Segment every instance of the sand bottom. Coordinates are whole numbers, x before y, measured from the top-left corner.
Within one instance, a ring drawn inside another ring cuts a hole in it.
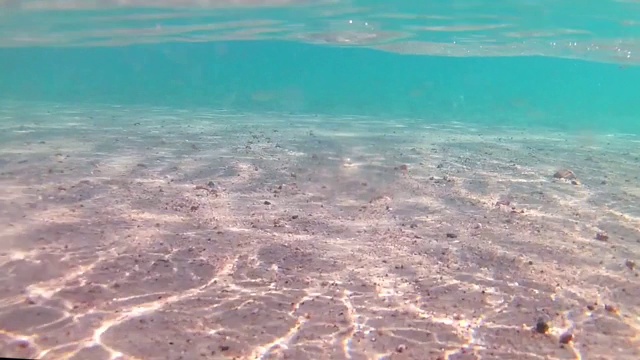
[[[217,112],[114,107],[94,108],[7,104],[0,112],[0,355],[60,359],[539,359],[640,359],[640,278],[636,264],[640,259],[640,137],[621,134],[578,134],[536,129],[495,128],[448,122],[429,123],[405,120],[377,121],[358,117],[332,118],[236,114]],[[559,169],[571,169],[577,179],[553,177]]]

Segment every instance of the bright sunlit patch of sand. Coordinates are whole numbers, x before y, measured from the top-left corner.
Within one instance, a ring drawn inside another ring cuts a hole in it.
[[[29,286],[26,289],[27,296],[38,297],[49,299],[55,294],[62,290],[66,284],[78,279],[82,279],[83,275],[89,272],[97,265],[97,261],[88,265],[80,266],[76,266],[73,271],[69,272],[62,277]]]
[[[297,335],[302,327],[306,324],[308,320],[306,316],[302,315],[298,316],[294,326],[290,328],[288,332],[282,336],[277,338],[268,344],[262,345],[255,348],[249,358],[260,359],[265,359],[273,351],[277,349],[288,349],[289,344],[293,338]],[[290,313],[291,317],[295,314],[303,303],[311,300],[319,294],[308,294],[299,301],[293,304]]]

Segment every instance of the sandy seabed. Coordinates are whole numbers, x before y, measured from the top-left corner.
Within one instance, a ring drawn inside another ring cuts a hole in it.
[[[74,108],[51,105],[8,105],[0,113],[0,355],[51,359],[640,359],[640,278],[636,264],[640,258],[640,137],[621,134],[593,134],[401,120],[377,121],[359,117],[327,118],[139,108]],[[560,169],[571,169],[577,179],[558,179],[553,176]]]

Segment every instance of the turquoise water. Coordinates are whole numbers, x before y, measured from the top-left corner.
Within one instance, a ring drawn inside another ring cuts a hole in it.
[[[409,117],[440,120],[444,119],[488,123],[581,127],[639,131],[640,97],[640,67],[622,68],[616,64],[538,57],[469,57],[457,58],[402,55],[361,48],[338,48],[278,41],[249,41],[197,44],[171,44],[135,46],[125,48],[69,49],[4,49],[0,57],[3,79],[0,90],[6,99],[80,103],[132,104],[180,107],[207,107],[254,111],[262,110],[319,114],[352,114],[388,117]]]
[[[195,9],[187,2],[175,9],[167,2],[150,9],[133,2],[123,9],[108,3],[101,9],[83,2],[22,1],[6,3],[1,25],[0,92],[4,99],[72,103],[139,104],[318,114],[351,114],[489,123],[553,126],[639,132],[640,67],[636,66],[640,31],[640,5],[634,2],[588,1],[569,6],[566,2],[550,1],[501,2],[463,1],[417,4],[413,2],[347,1],[267,7],[237,8],[220,1],[205,2]]]

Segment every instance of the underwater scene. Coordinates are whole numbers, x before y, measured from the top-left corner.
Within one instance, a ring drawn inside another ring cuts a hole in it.
[[[640,359],[640,0],[451,0],[447,1],[387,0],[0,0],[0,356],[33,359],[410,359],[429,360]]]

